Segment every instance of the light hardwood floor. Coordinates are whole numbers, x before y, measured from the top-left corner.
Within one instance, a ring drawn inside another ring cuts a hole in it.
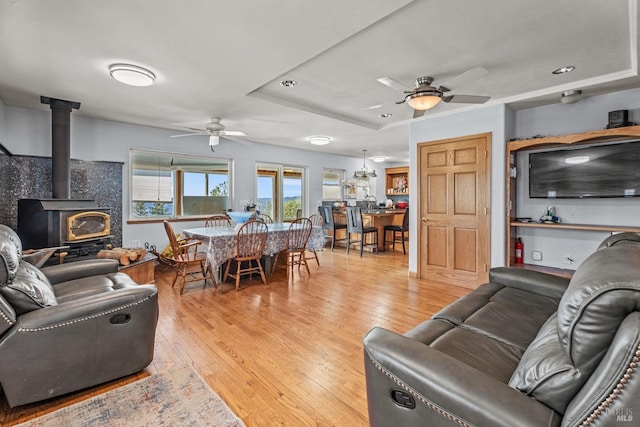
[[[0,404],[0,422],[4,425],[13,425],[176,366],[191,365],[248,426],[367,426],[368,421],[363,361],[362,338],[375,325],[403,333],[470,290],[461,287],[441,285],[408,277],[408,256],[399,252],[365,253],[361,259],[356,251],[347,256],[343,248],[318,252],[321,266],[312,261],[310,277],[303,269],[287,280],[285,271],[275,272],[267,286],[258,280],[243,280],[240,291],[227,284],[215,292],[210,286],[203,290],[201,283],[189,283],[180,297],[178,287],[171,288],[170,272],[156,270],[156,284],[159,290],[160,317],[157,329],[154,362],[141,373],[83,391],[47,401],[10,409],[2,397]]]

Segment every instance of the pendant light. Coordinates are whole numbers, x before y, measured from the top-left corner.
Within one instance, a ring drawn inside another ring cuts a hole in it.
[[[366,178],[370,177],[374,178],[378,177],[374,169],[370,172],[369,172],[366,166],[366,154],[367,150],[363,148],[363,165],[362,169],[354,171],[353,178]]]

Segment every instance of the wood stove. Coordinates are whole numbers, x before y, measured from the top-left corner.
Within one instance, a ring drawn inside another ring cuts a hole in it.
[[[18,203],[18,232],[24,249],[32,249],[62,246],[69,246],[73,249],[82,249],[91,252],[90,248],[102,249],[113,237],[110,233],[110,208],[99,208],[94,200],[55,199],[20,199]]]

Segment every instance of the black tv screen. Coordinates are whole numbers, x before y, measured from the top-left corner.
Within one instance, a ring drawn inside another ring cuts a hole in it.
[[[568,150],[559,150],[533,153],[529,154],[529,198],[591,198],[614,197],[640,197],[640,141],[628,142],[594,146]]]

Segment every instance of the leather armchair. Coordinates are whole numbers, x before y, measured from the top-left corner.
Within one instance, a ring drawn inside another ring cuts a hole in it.
[[[158,316],[157,288],[153,285],[137,285],[128,275],[118,272],[118,263],[114,260],[88,260],[53,266],[40,269],[22,260],[20,239],[8,226],[0,225],[0,382],[8,403],[11,407],[46,399],[82,389],[135,373],[149,365],[153,358],[155,333]]]

